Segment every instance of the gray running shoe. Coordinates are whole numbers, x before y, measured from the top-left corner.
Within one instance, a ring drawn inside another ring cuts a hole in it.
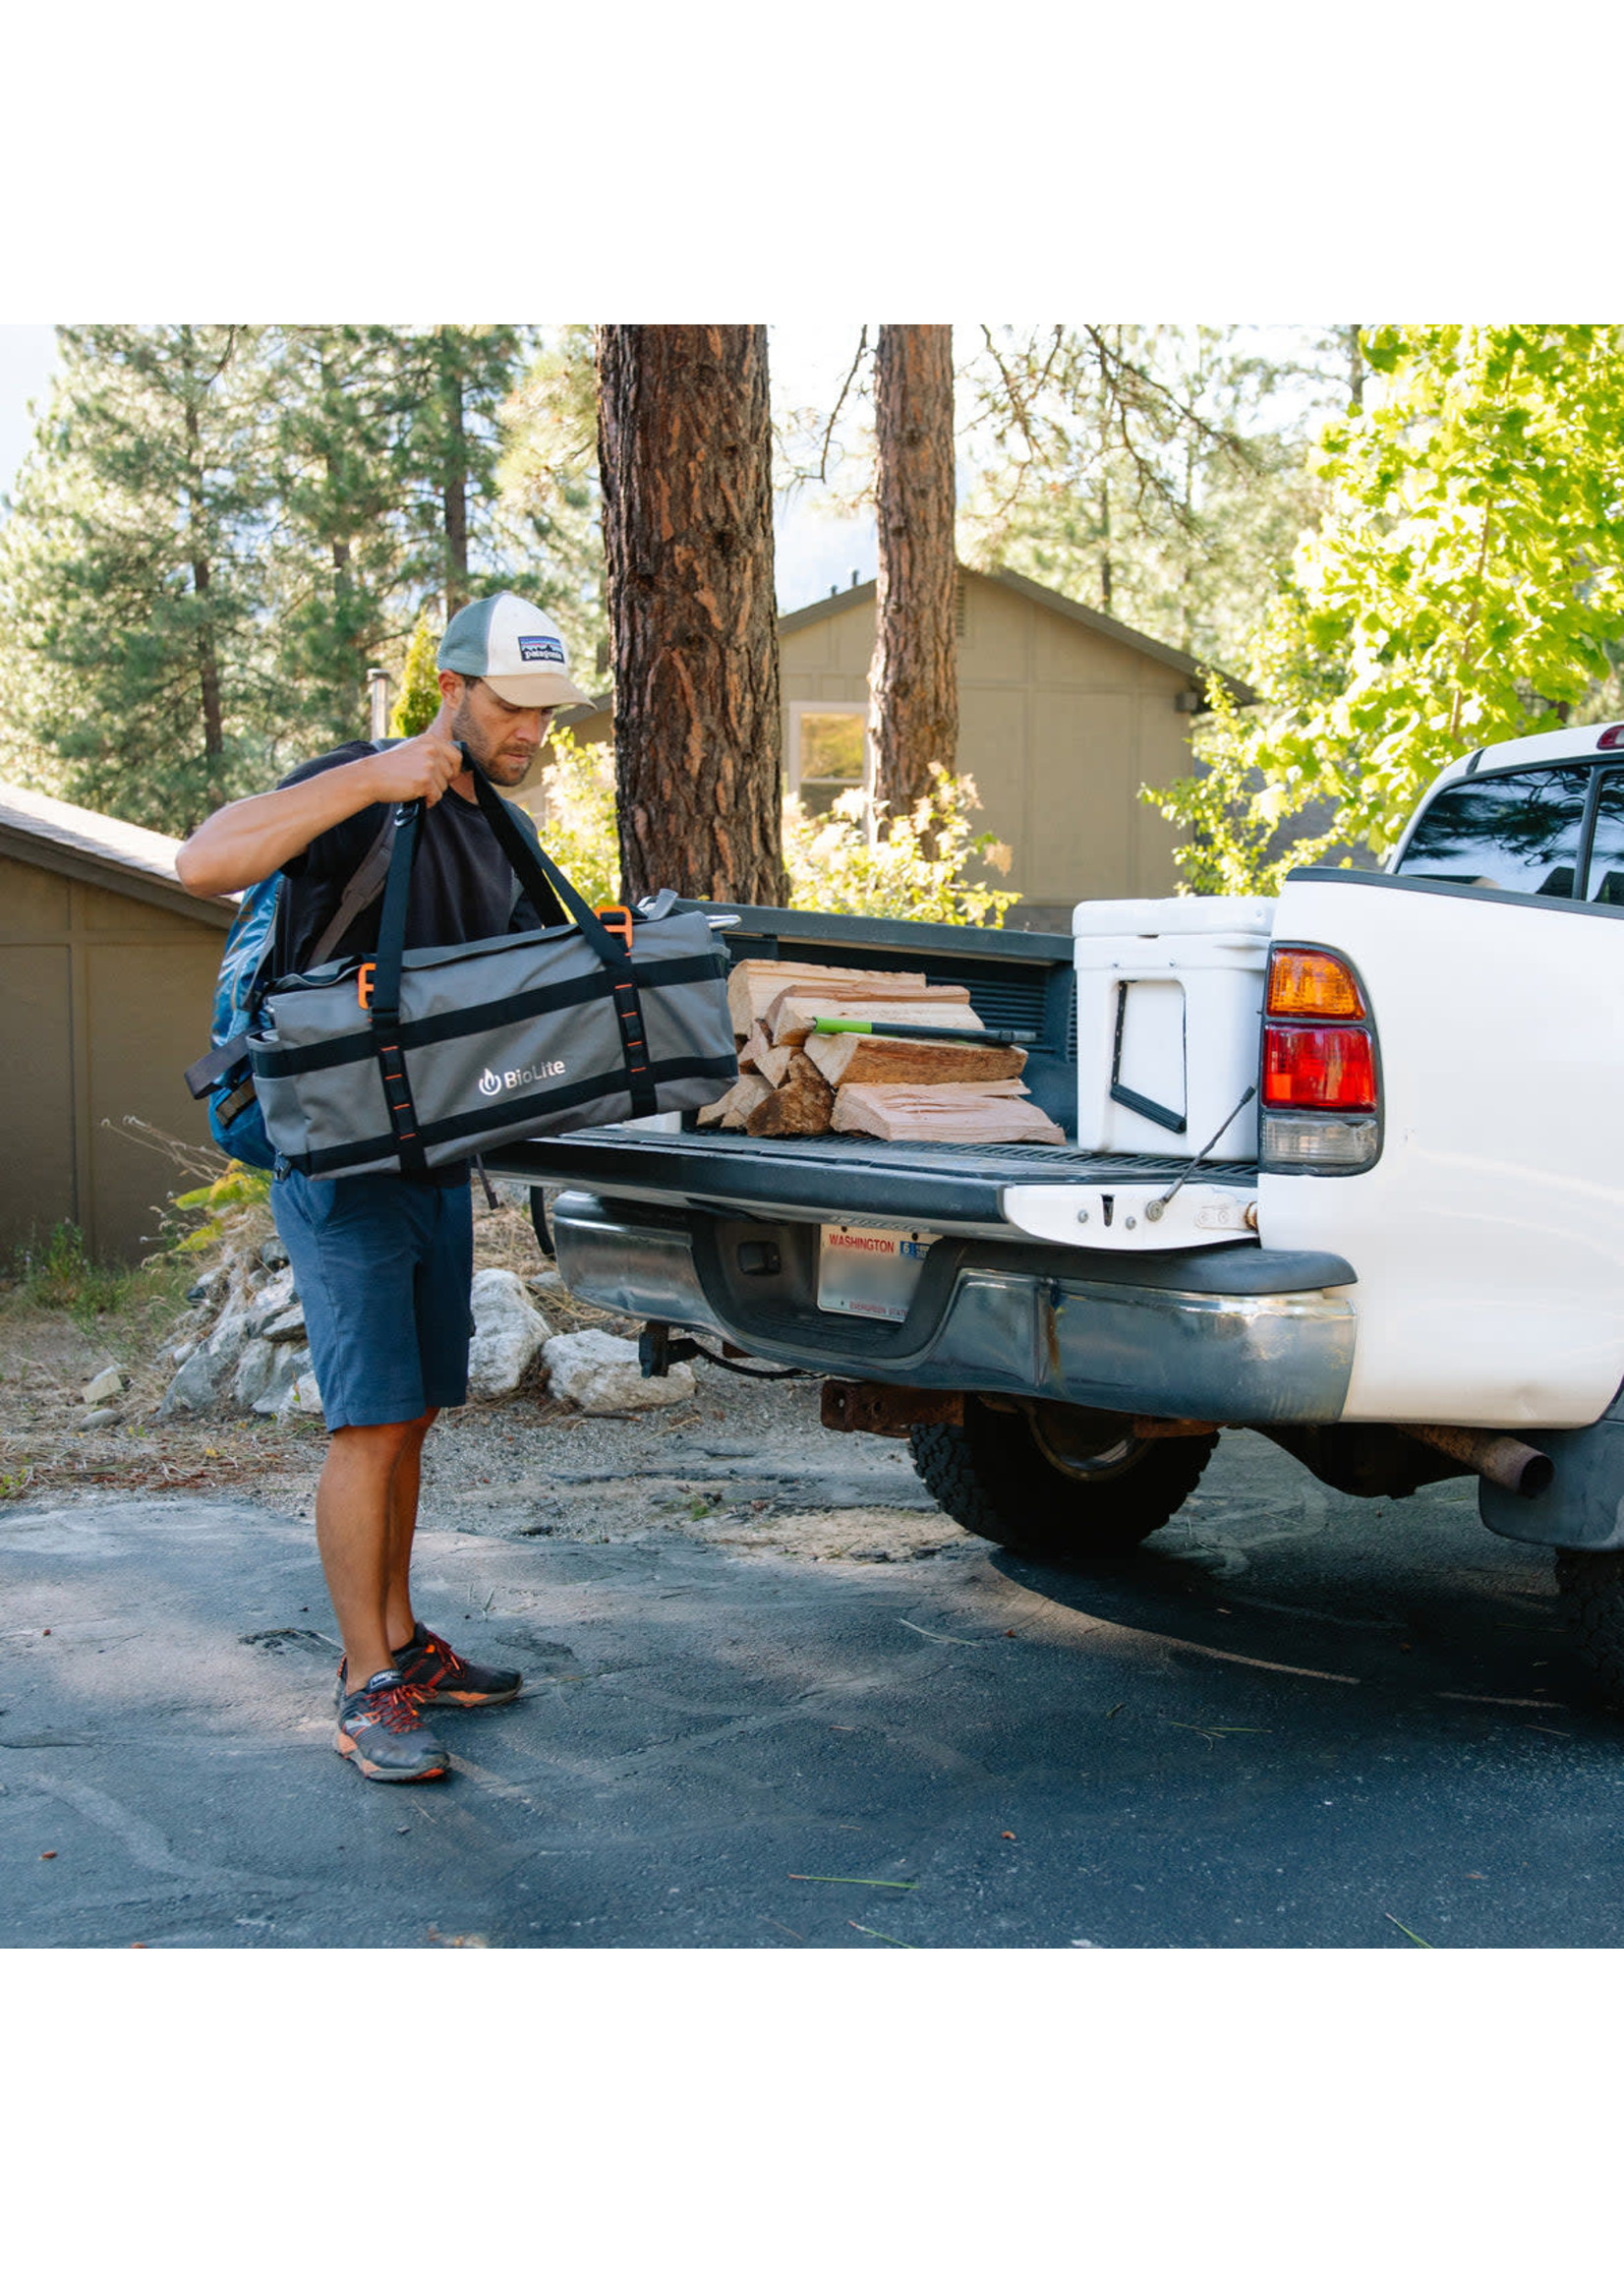
[[[346,1694],[340,1702],[333,1748],[369,1778],[385,1781],[423,1780],[442,1776],[450,1764],[448,1753],[424,1723],[418,1710],[424,1694],[391,1669],[377,1672],[361,1690]]]

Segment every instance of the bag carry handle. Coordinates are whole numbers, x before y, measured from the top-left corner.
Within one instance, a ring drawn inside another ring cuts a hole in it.
[[[514,871],[534,896],[538,885],[551,889],[604,963],[618,966],[629,962],[629,946],[615,940],[590,905],[538,844],[533,844],[515,822],[508,806],[478,768],[474,766],[462,744],[465,769],[471,772],[478,800]]]
[[[421,832],[423,802],[417,799],[396,809],[394,820],[394,838],[380,914],[377,953],[371,966],[363,965],[363,977],[371,983],[357,988],[373,1025],[397,1023],[411,871]]]
[[[512,870],[539,905],[551,893],[558,902],[605,965],[624,972],[630,965],[629,946],[616,939],[571,883],[540,846],[532,844],[513,819],[505,803],[460,745],[466,770],[472,773],[477,799]],[[421,834],[422,800],[398,809],[381,913],[375,970],[371,976],[369,1009],[374,1023],[387,1023],[397,1018],[411,870]]]
[[[659,1107],[631,949],[632,922],[627,910],[624,941],[616,938],[538,845],[532,845],[519,828],[507,806],[463,749],[464,764],[472,772],[477,798],[512,867],[534,896],[538,883],[550,886],[573,919],[579,933],[611,975],[617,1037],[624,1062],[633,1117],[652,1115]]]

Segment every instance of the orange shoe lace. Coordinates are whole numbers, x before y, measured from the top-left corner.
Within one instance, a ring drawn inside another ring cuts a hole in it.
[[[417,1685],[402,1683],[389,1684],[377,1691],[366,1694],[366,1704],[360,1708],[363,1720],[377,1723],[390,1732],[397,1733],[410,1729],[419,1720],[418,1707],[424,1693]],[[357,1709],[353,1705],[348,1711],[354,1713]]]

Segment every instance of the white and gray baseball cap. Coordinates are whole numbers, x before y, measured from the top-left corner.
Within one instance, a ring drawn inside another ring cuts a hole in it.
[[[484,679],[501,699],[524,708],[550,708],[594,700],[570,679],[564,641],[556,623],[541,610],[511,592],[502,592],[465,606],[451,618],[437,649],[437,668]]]

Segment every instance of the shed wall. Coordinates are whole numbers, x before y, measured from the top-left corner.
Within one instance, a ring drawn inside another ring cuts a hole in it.
[[[958,657],[960,723],[958,771],[973,778],[983,805],[975,821],[1011,845],[1015,863],[1005,882],[1024,895],[1013,921],[1068,921],[1072,905],[1085,898],[1157,897],[1173,893],[1179,878],[1172,854],[1180,833],[1138,797],[1139,787],[1187,777],[1191,770],[1188,716],[1175,710],[1175,697],[1190,683],[1185,674],[992,581],[968,574]],[[789,703],[865,700],[875,628],[873,606],[853,605],[781,635],[781,681],[787,743]]]
[[[205,1116],[186,1091],[181,1069],[204,1049],[223,936],[219,927],[8,856],[0,856],[0,1247],[10,1252],[66,1219],[80,1224],[88,1251],[105,1259],[137,1260],[156,1223],[151,1211],[175,1186],[177,1171],[118,1132],[128,1114],[197,1144],[210,1141]]]

